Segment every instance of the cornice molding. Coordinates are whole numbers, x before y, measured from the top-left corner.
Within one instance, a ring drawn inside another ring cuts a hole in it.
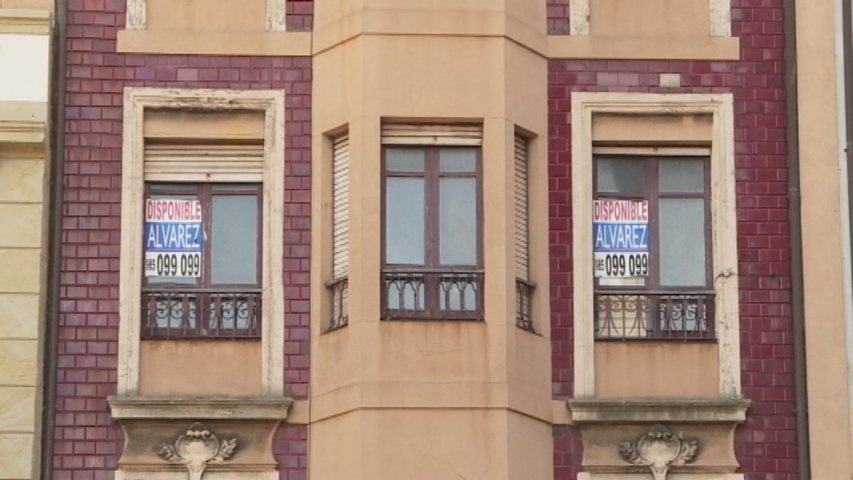
[[[293,400],[286,397],[200,397],[178,396],[111,396],[107,398],[111,411],[112,417],[119,420],[162,419],[183,419],[192,420],[196,419],[259,420],[286,420]]]
[[[655,422],[694,423],[743,423],[746,418],[746,413],[751,401],[743,398],[734,398],[730,399],[618,399],[610,400],[586,399],[569,400],[567,404],[574,424]]]
[[[0,119],[0,143],[21,143],[40,144],[44,142],[46,137],[46,123],[39,121],[7,120]]]
[[[12,9],[0,9],[0,34],[24,34],[49,35],[52,27],[52,21],[51,12],[44,10]]]

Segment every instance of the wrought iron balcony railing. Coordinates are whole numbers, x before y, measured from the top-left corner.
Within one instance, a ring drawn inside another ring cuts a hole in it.
[[[142,339],[151,339],[253,338],[261,338],[260,328],[262,303],[260,289],[235,291],[201,289],[183,290],[155,290],[145,289],[142,293]]]
[[[531,304],[533,293],[536,285],[520,278],[516,278],[516,325],[520,328],[530,332],[535,332],[532,317],[532,304]]]
[[[331,296],[331,318],[325,331],[332,331],[347,326],[348,322],[348,277],[343,277],[328,283],[327,286]]]
[[[595,337],[600,340],[640,340],[644,339],[663,340],[710,340],[715,338],[714,325],[714,293],[709,291],[614,291],[598,291],[595,296]]]
[[[406,320],[483,320],[483,272],[479,270],[449,270],[412,269],[404,271],[383,271],[383,319]]]

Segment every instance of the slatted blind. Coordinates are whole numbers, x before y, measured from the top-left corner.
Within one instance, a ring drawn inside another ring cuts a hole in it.
[[[335,279],[345,278],[348,274],[349,250],[349,171],[350,155],[348,134],[344,134],[335,138],[333,142],[333,183],[332,187],[333,203],[332,221],[333,225],[333,275]]]
[[[264,166],[264,148],[262,144],[216,143],[172,143],[146,142],[144,149],[144,181],[185,181],[228,182],[262,182]]]
[[[525,281],[529,280],[529,233],[528,210],[528,142],[526,138],[516,135],[515,139],[514,160],[514,197],[515,253],[516,276]]]
[[[464,146],[482,146],[482,126],[469,124],[445,125],[412,124],[400,123],[389,123],[382,126],[381,140],[383,145],[414,145],[429,146],[433,145]]]

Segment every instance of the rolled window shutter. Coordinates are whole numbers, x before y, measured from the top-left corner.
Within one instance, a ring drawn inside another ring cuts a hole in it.
[[[335,279],[345,278],[348,274],[349,246],[349,145],[348,134],[344,134],[334,139],[333,148],[333,183],[332,187],[333,203],[332,221],[333,225],[333,275]]]
[[[146,142],[144,149],[144,181],[168,181],[183,182],[194,181],[217,182],[262,182],[264,167],[264,148],[262,144],[248,144],[230,143],[226,144],[208,143],[162,143]]]
[[[527,139],[517,135],[515,139],[514,160],[514,212],[515,234],[515,254],[516,274],[517,278],[527,281],[529,274],[529,234],[528,211],[528,146]]]
[[[393,123],[382,125],[381,138],[382,144],[387,145],[454,146],[482,146],[482,126],[478,124],[465,124],[443,125]]]

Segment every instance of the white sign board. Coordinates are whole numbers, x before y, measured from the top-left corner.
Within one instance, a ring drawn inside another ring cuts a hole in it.
[[[201,276],[202,266],[201,252],[203,235],[201,202],[197,200],[171,199],[146,200],[144,237],[145,247],[145,276],[197,278]]]
[[[648,200],[595,200],[593,220],[594,254],[594,277],[612,278],[644,277],[649,275],[649,241],[648,218]]]

